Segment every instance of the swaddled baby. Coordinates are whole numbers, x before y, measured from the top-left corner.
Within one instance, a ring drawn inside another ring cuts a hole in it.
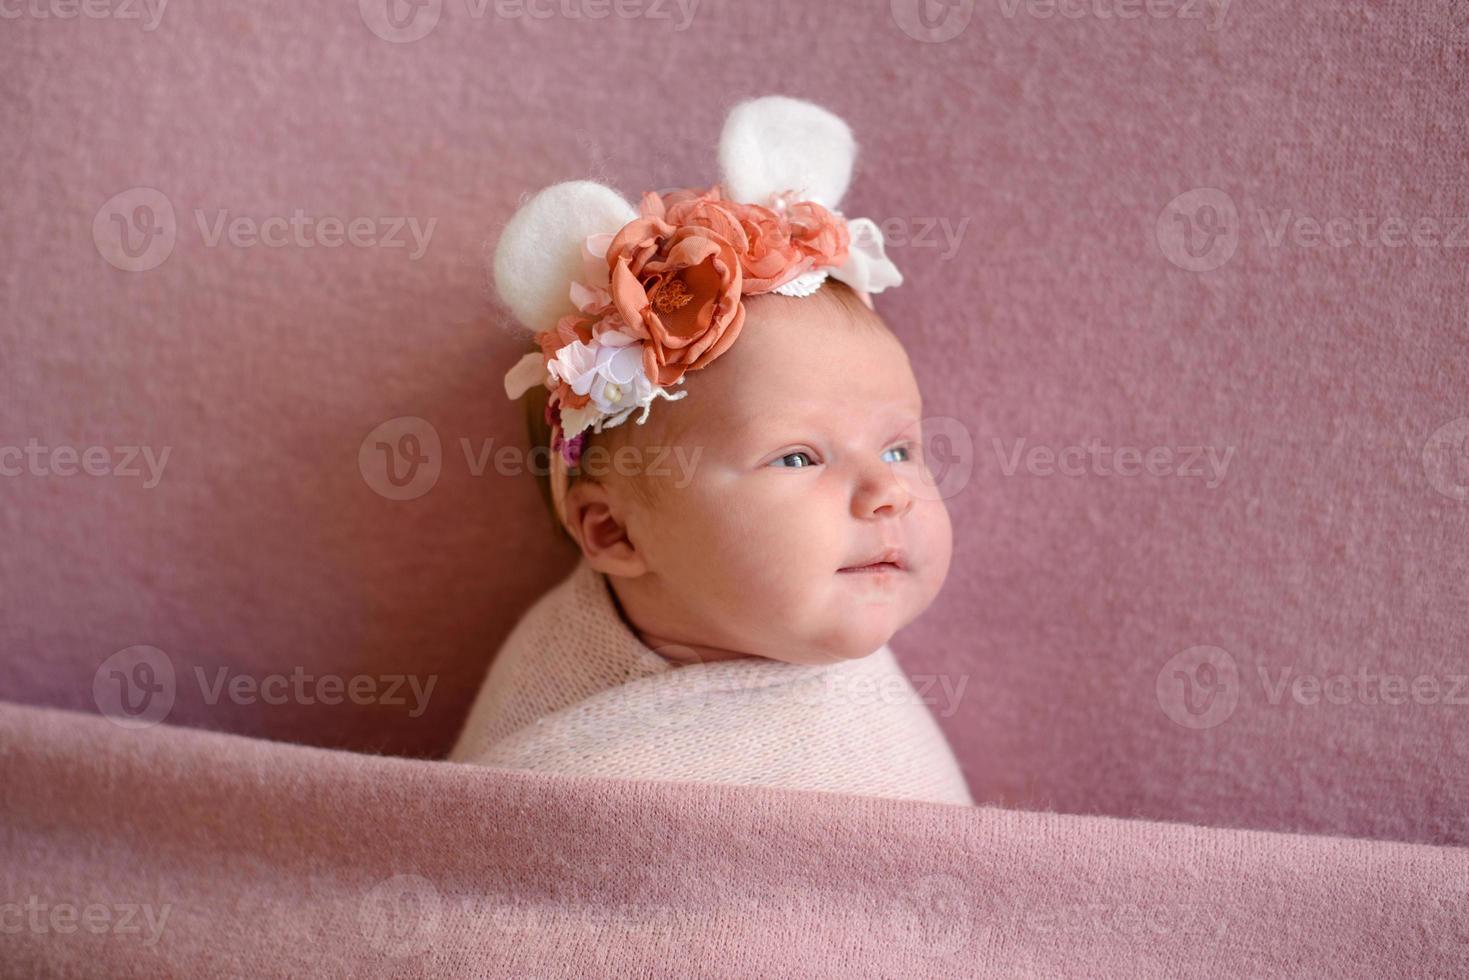
[[[496,254],[496,286],[523,324],[541,324],[536,347],[506,377],[509,396],[525,394],[552,456],[548,493],[555,515],[582,552],[575,570],[522,617],[495,660],[450,759],[493,766],[628,778],[741,783],[971,804],[952,752],[928,710],[894,660],[888,640],[929,606],[944,582],[951,554],[951,523],[923,459],[922,399],[903,346],[873,308],[869,294],[900,283],[873,223],[834,211],[849,178],[854,146],[842,121],[809,103],[775,97],[745,103],[732,112],[721,141],[722,185],[644,196],[636,212],[607,188],[584,182],[556,185],[531,200],[507,226]]]

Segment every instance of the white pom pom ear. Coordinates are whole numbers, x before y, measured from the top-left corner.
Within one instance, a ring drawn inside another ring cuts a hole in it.
[[[729,114],[720,140],[719,157],[725,190],[732,199],[744,203],[766,204],[771,195],[788,190],[798,191],[798,199],[812,200],[834,211],[848,187],[856,153],[856,143],[848,125],[837,116],[811,102],[780,96],[768,96],[740,103]]]
[[[582,248],[586,238],[598,234],[613,234],[639,215],[635,208],[612,189],[592,181],[572,181],[546,187],[516,212],[504,229],[496,248],[493,265],[496,291],[521,323],[537,332],[553,327],[559,318],[576,310],[569,294],[570,284],[583,278]]]

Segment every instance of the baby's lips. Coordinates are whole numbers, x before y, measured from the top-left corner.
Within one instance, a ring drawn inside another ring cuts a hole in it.
[[[906,552],[900,548],[887,548],[870,554],[864,558],[859,558],[851,564],[843,566],[839,571],[845,571],[882,563],[888,563],[896,566],[897,570],[908,571],[911,567]]]

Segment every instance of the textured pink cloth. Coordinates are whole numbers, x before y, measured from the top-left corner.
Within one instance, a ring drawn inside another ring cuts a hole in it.
[[[1066,3],[1081,18],[1026,0],[955,4],[948,42],[913,38],[917,2],[702,3],[690,19],[496,16],[496,3],[422,3],[443,18],[423,39],[394,44],[368,27],[384,3],[168,5],[160,21],[36,16],[65,4],[9,4],[0,37],[0,557],[0,694],[19,702],[93,710],[93,676],[113,651],[148,643],[191,670],[438,679],[423,715],[386,703],[209,704],[197,685],[182,685],[166,726],[133,733],[79,713],[0,706],[0,974],[54,976],[670,973],[691,959],[713,975],[1461,976],[1469,971],[1465,853],[1469,838],[1469,707],[1449,700],[1469,645],[1469,486],[1464,223],[1469,197],[1463,4],[1450,0],[1197,4]],[[522,416],[498,388],[519,349],[486,301],[484,258],[522,194],[556,180],[593,177],[630,193],[709,180],[722,112],[777,85],[849,120],[861,144],[851,211],[880,219],[907,284],[877,302],[902,339],[966,484],[953,497],[957,559],[944,595],[893,647],[908,672],[971,681],[945,728],[978,798],[1034,808],[1191,822],[1215,828],[722,787],[602,782],[325,751],[284,742],[440,757],[453,743],[488,663],[520,614],[572,566],[525,473],[495,468],[494,451],[522,442]],[[367,218],[375,246],[248,245],[249,230],[299,214],[313,222]],[[173,251],[147,272],[110,265],[140,201],[175,214]],[[170,910],[153,946],[136,933],[67,931],[69,914],[123,916],[120,904]],[[427,493],[397,501],[376,449],[419,436]],[[1437,684],[1438,698],[1387,702],[1369,683],[1336,704],[1322,694],[1363,673]],[[1119,476],[1120,450],[1165,452],[1163,475]],[[1044,461],[1095,440],[1109,450],[1073,476]],[[104,451],[103,477],[55,452]],[[1230,830],[1226,826],[1377,838],[1377,842]],[[47,904],[44,930],[28,927],[30,895]],[[206,725],[277,742],[185,730]],[[211,236],[241,218],[246,237]]]
[[[958,540],[951,580],[931,611],[891,643],[907,671],[971,682],[944,727],[977,798],[1025,807],[1416,842],[1469,844],[1469,706],[1445,701],[1469,647],[1465,317],[1469,290],[1461,217],[1469,215],[1464,4],[1450,0],[1253,2],[1146,4],[1175,14],[1061,16],[1024,0],[958,4],[964,30],[943,44],[914,40],[904,3],[702,3],[692,19],[520,17],[446,0],[439,25],[417,42],[386,42],[363,19],[374,4],[170,4],[154,30],[127,19],[8,17],[0,29],[0,256],[0,448],[103,446],[111,476],[0,475],[0,690],[9,700],[93,710],[93,674],[114,650],[149,643],[191,670],[377,677],[410,670],[439,681],[421,717],[387,704],[208,704],[198,685],[183,685],[167,722],[324,746],[439,757],[452,745],[488,663],[520,614],[572,566],[524,472],[497,471],[493,453],[523,440],[521,411],[498,388],[519,347],[488,303],[483,261],[522,194],[556,180],[593,176],[629,193],[708,180],[721,114],[738,99],[780,90],[824,104],[850,122],[861,144],[851,212],[891,220],[890,253],[908,281],[877,302],[908,347],[931,413],[955,418],[948,450],[968,457],[973,476],[950,500]],[[174,250],[150,271],[124,272],[103,258],[116,194],[152,187],[176,215]],[[371,230],[402,247],[210,244],[219,221],[288,219],[386,219]],[[418,417],[433,488],[414,500],[393,500],[370,433],[399,416]],[[1186,726],[1172,657],[1202,644],[1230,654],[1213,728]],[[1276,683],[1327,683],[1362,672],[1438,682],[1437,702],[1310,699]],[[89,881],[83,840],[29,824],[24,843]],[[320,844],[372,826],[324,806],[330,791],[293,768],[294,791],[318,800]],[[1011,454],[1064,452],[1095,439],[1112,450],[1077,476]],[[252,813],[241,794],[230,812],[274,848],[305,826]],[[1165,476],[1117,476],[1121,448],[1166,450]],[[1384,244],[1384,224],[1427,220],[1441,242]],[[131,447],[172,450],[156,487]],[[437,223],[422,255],[398,217]],[[125,798],[175,799],[142,780],[115,784]],[[79,777],[61,752],[41,789]],[[1375,853],[1293,841],[1306,855]],[[1270,896],[1269,856],[1249,878]],[[342,759],[397,774],[432,770]],[[1375,963],[1349,930],[1342,949]]]
[[[0,704],[0,902],[32,903],[41,928],[8,929],[18,918],[0,905],[0,973],[25,976],[304,976],[1123,977],[1391,977],[1463,975],[1469,968],[1469,853],[1465,850],[739,787],[593,780],[352,754],[172,728],[123,732],[101,718]],[[164,926],[155,936],[56,930],[54,910],[66,906],[150,907]]]

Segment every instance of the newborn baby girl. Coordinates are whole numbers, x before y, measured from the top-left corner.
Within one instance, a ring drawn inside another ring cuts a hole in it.
[[[581,550],[577,568],[521,618],[491,669],[450,759],[483,765],[626,778],[740,783],[972,804],[945,737],[893,657],[888,640],[932,604],[951,562],[951,525],[923,459],[922,399],[904,348],[873,308],[869,294],[900,283],[873,222],[836,213],[856,149],[844,122],[809,103],[772,96],[736,106],[721,138],[722,185],[644,196],[637,211],[602,185],[579,181],[548,188],[520,209],[500,240],[495,265],[497,288],[520,321],[537,330],[537,346],[505,378],[508,395],[528,398],[535,440],[552,451],[547,493],[560,525]]]

